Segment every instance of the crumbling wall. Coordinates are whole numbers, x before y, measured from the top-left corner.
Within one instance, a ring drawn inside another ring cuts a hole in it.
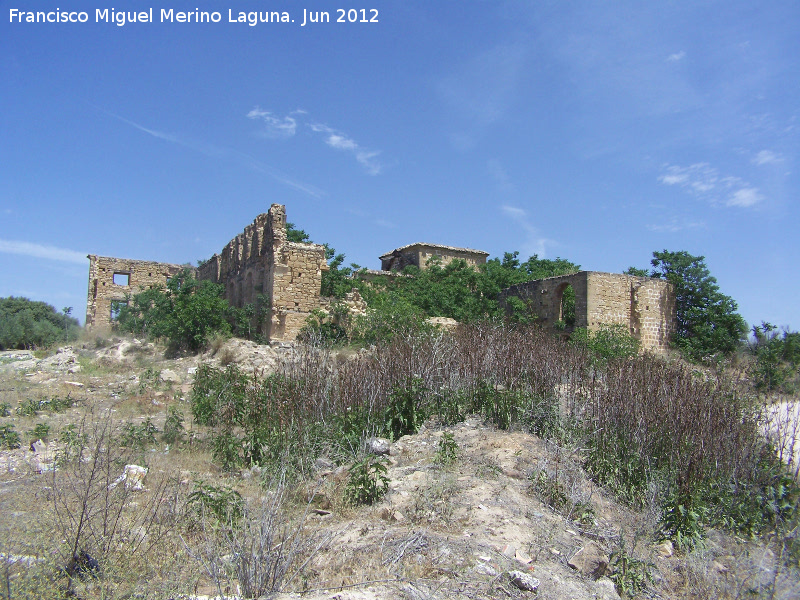
[[[263,294],[269,305],[269,317],[263,325],[260,333],[272,341],[289,341],[294,339],[313,310],[320,307],[320,293],[322,272],[328,269],[323,245],[288,242],[286,231],[286,211],[283,205],[273,204],[268,212],[260,215],[238,235],[225,246],[220,254],[216,254],[198,268],[198,279],[209,280],[224,285],[226,298],[230,304],[239,307],[255,302],[258,295]]]
[[[86,321],[86,330],[96,330],[110,327],[118,309],[125,302],[127,297],[140,291],[158,286],[165,286],[169,279],[182,271],[185,267],[173,264],[91,255],[87,255],[90,261]]]
[[[635,337],[640,340],[642,348],[660,352],[666,351],[675,329],[675,296],[671,285],[664,280],[609,273],[582,271],[574,274],[543,279],[513,286],[501,292],[500,298],[501,302],[512,296],[520,298],[543,325],[553,327],[562,319],[562,300],[565,289],[571,285],[575,293],[575,327],[586,327],[591,330],[596,330],[603,324],[623,325]]]

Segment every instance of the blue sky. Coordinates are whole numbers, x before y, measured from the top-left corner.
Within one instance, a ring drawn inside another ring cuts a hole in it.
[[[724,292],[735,298],[746,321],[800,327],[800,235],[798,155],[800,136],[800,4],[796,2],[603,2],[378,0],[360,6],[310,0],[184,2],[0,1],[0,296],[24,296],[85,313],[89,253],[179,263],[210,257],[274,202],[286,204],[288,219],[364,267],[379,268],[379,254],[416,241],[478,248],[497,256],[507,251],[567,258],[590,270],[619,272],[630,266],[648,266],[653,250],[684,250],[704,257]],[[11,11],[53,10],[66,5],[89,16],[86,23],[11,23]],[[153,23],[95,23],[96,9],[153,10]],[[160,23],[160,10],[187,11],[219,11],[220,23]],[[288,12],[294,23],[228,23],[229,15],[265,9]],[[338,7],[377,9],[378,23],[336,23]],[[304,12],[328,11],[332,22],[301,25]]]

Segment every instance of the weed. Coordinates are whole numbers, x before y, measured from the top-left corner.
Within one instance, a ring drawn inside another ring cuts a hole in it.
[[[149,388],[155,389],[159,386],[161,371],[148,366],[141,374],[139,378],[139,393],[142,394]]]
[[[41,422],[36,424],[34,428],[31,430],[30,434],[32,441],[41,440],[47,441],[50,431],[50,425],[46,423]]]
[[[569,503],[569,498],[562,483],[558,481],[557,477],[549,476],[545,470],[541,470],[530,476],[532,492],[546,504],[557,511],[562,511]]]
[[[74,403],[69,394],[65,398],[55,397],[48,399],[38,399],[40,400],[29,399],[19,405],[15,411],[21,416],[35,416],[44,411],[55,413],[61,413],[72,407]]]
[[[624,536],[621,536],[621,545],[610,557],[609,566],[611,571],[610,578],[614,582],[617,592],[624,598],[632,597],[645,589],[648,584],[653,582],[651,571],[654,565],[643,560],[637,559],[628,554],[625,547]]]
[[[703,541],[704,535],[703,521],[708,511],[698,497],[676,494],[666,502],[663,508],[660,523],[660,532],[664,539],[671,539],[679,550],[686,551],[693,549]]]
[[[235,523],[242,517],[244,506],[244,500],[239,492],[227,486],[215,486],[201,481],[194,481],[194,488],[187,500],[187,505],[194,508],[198,516],[211,515],[218,521],[222,523]]]
[[[168,410],[164,426],[162,437],[165,443],[172,445],[182,440],[185,430],[183,425],[184,419],[182,412],[178,407],[170,406]]]
[[[123,426],[121,436],[120,442],[122,446],[130,449],[143,450],[149,445],[156,443],[155,435],[159,431],[152,422],[150,416],[142,423],[137,425],[133,423],[127,423]]]
[[[426,390],[423,380],[417,377],[412,377],[407,381],[405,386],[396,386],[392,391],[386,411],[385,418],[390,437],[393,441],[398,439],[404,435],[415,434],[425,419],[425,413],[423,407],[423,402]]]
[[[0,403],[0,417],[6,417],[10,416],[11,412],[11,405],[7,402],[4,402]]]
[[[14,430],[14,426],[10,424],[0,425],[0,447],[11,449],[16,449],[20,447],[20,435]]]
[[[450,432],[444,432],[438,443],[434,460],[438,465],[447,466],[453,463],[458,459],[459,451],[459,447],[454,438],[453,434]]]
[[[386,459],[382,457],[376,457],[369,455],[351,467],[348,481],[345,490],[345,501],[354,505],[372,504],[381,499],[388,492],[389,479],[387,475],[388,469]]]

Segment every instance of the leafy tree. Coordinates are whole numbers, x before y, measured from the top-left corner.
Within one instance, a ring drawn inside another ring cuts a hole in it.
[[[287,222],[286,227],[287,240],[290,242],[300,243],[304,243],[308,244],[313,243],[309,235],[303,230],[297,229],[294,223]]]
[[[75,340],[79,326],[78,321],[70,316],[72,308],[68,307],[62,308],[62,313],[58,313],[54,307],[46,303],[38,301],[32,301],[26,298],[14,296],[0,299],[0,350],[35,348],[48,346],[58,342]]]
[[[767,391],[779,390],[788,393],[794,393],[797,389],[800,382],[800,332],[783,331],[782,335],[778,333],[776,326],[766,322],[752,327],[754,341],[749,347],[756,359],[753,369],[753,379],[757,388]]]
[[[675,345],[691,360],[699,360],[718,353],[729,354],[740,348],[747,329],[746,323],[737,312],[737,303],[730,297],[721,293],[717,281],[710,273],[703,256],[694,256],[684,251],[675,252],[665,251],[653,253],[651,277],[664,278],[673,285],[676,297],[676,309],[677,325],[674,340]]]
[[[224,286],[208,281],[197,281],[188,269],[170,279],[165,289],[158,287],[142,291],[130,298],[128,304],[121,307],[117,325],[123,330],[147,335],[157,338],[163,337],[168,340],[173,351],[183,350],[198,351],[205,345],[212,333],[229,334],[231,330],[229,319],[233,316],[224,295]]]

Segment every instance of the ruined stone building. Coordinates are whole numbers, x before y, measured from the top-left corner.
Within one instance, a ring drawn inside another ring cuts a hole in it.
[[[402,271],[406,266],[413,265],[423,269],[432,257],[440,257],[442,267],[456,259],[464,260],[469,265],[474,267],[485,263],[489,254],[483,251],[466,248],[460,248],[435,244],[415,243],[398,248],[381,256],[381,271]]]
[[[121,306],[125,304],[128,296],[141,290],[159,286],[165,286],[169,278],[179,273],[184,267],[179,265],[137,260],[88,255],[90,261],[86,321],[86,329],[109,328]]]
[[[659,352],[666,351],[675,329],[675,296],[671,284],[661,279],[590,271],[581,271],[573,274],[547,278],[516,285],[501,291],[500,301],[515,296],[525,302],[539,323],[552,328],[563,319],[563,297],[565,291],[570,285],[575,293],[575,322],[573,327],[567,328],[567,333],[576,327],[584,327],[596,331],[602,324],[621,325],[640,341],[643,349]]]
[[[322,273],[328,269],[323,245],[289,242],[286,231],[286,211],[283,205],[273,204],[268,212],[260,215],[218,253],[193,270],[198,278],[224,285],[225,297],[231,305],[241,307],[253,303],[262,295],[269,316],[262,321],[260,333],[271,341],[291,341],[295,338],[313,310],[330,306],[330,299],[320,297]],[[599,272],[582,271],[574,274],[544,279],[514,286],[501,292],[500,301],[513,295],[524,301],[542,324],[553,327],[562,317],[562,298],[569,285],[575,292],[575,326],[596,330],[601,324],[620,324],[641,341],[643,348],[659,351],[665,350],[675,329],[675,298],[671,286],[662,280]],[[89,255],[90,265],[86,323],[87,329],[108,328],[128,297],[144,289],[166,285],[169,279],[187,266]],[[477,250],[433,244],[414,243],[380,256],[382,271],[370,271],[366,275],[403,277],[398,272],[410,264],[424,269],[430,257],[440,257],[443,266],[456,259],[462,259],[472,266],[485,265],[488,253]],[[360,296],[354,294],[344,302],[352,309],[362,313],[366,308]]]
[[[294,339],[314,309],[320,308],[320,295],[322,272],[328,270],[324,245],[298,243],[287,241],[285,205],[273,204],[268,212],[260,215],[238,235],[225,246],[220,254],[216,254],[197,269],[198,279],[209,280],[224,285],[226,298],[230,304],[239,307],[255,302],[257,296],[263,293],[270,307],[270,316],[261,333],[272,341],[289,341]]]
[[[320,308],[321,273],[328,269],[323,245],[295,243],[287,240],[285,207],[274,203],[268,212],[260,215],[218,253],[193,270],[199,280],[208,280],[224,285],[226,299],[231,305],[239,307],[255,302],[257,295],[263,295],[269,308],[269,316],[260,333],[273,341],[293,341],[313,309]],[[168,279],[187,267],[170,264],[104,257],[90,256],[90,268],[86,323],[88,329],[110,326],[120,305],[126,301],[126,297],[147,288],[166,285]]]

